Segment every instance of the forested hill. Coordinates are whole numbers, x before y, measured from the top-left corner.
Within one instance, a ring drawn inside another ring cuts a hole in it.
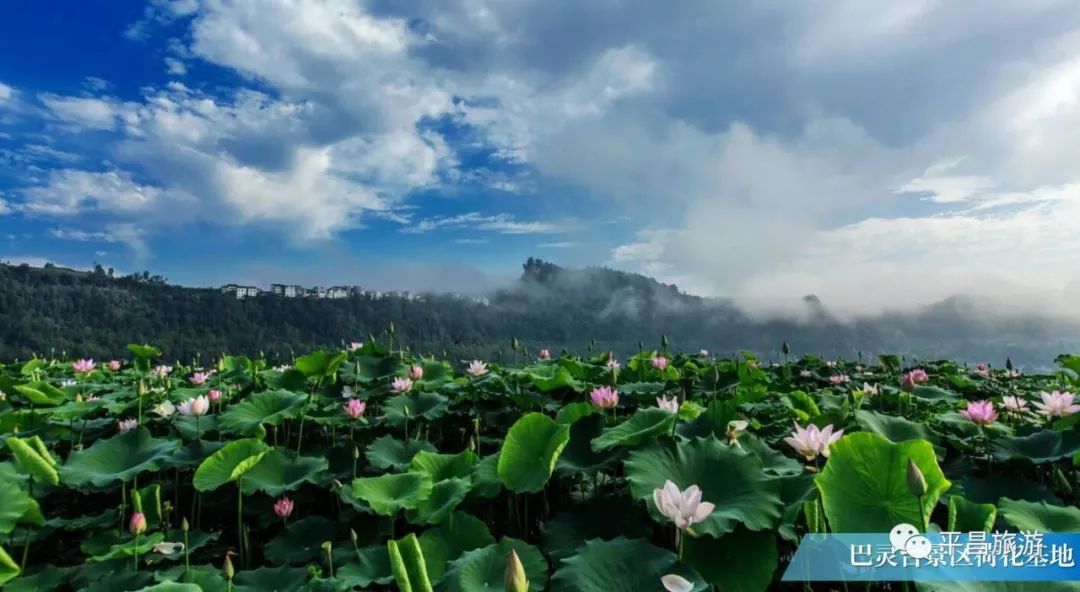
[[[807,296],[809,321],[754,321],[727,301],[695,297],[647,277],[601,268],[573,270],[530,258],[516,284],[489,295],[488,305],[449,294],[426,294],[420,299],[358,296],[337,300],[264,296],[240,300],[217,290],[175,286],[147,273],[117,278],[104,270],[81,272],[64,269],[0,265],[0,359],[5,360],[52,352],[101,358],[122,354],[125,343],[152,342],[172,358],[187,360],[196,355],[215,356],[222,352],[259,354],[286,360],[295,352],[378,336],[393,322],[396,340],[417,351],[459,358],[510,356],[506,343],[514,336],[533,351],[539,348],[585,350],[594,339],[597,348],[624,353],[637,350],[639,340],[655,348],[661,334],[669,336],[672,348],[694,351],[702,347],[725,355],[744,348],[774,358],[781,342],[787,340],[795,353],[814,353],[831,357],[890,352],[1000,363],[1009,355],[1020,364],[1047,366],[1058,352],[1077,350],[1079,330],[1034,316],[989,322],[962,299],[949,300],[915,315],[887,315],[845,324],[832,319],[823,304]]]

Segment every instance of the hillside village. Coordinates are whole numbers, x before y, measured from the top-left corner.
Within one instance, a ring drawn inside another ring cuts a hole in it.
[[[353,297],[373,299],[392,298],[422,302],[427,299],[425,294],[403,291],[389,291],[367,290],[359,286],[342,286],[322,287],[318,286],[307,288],[299,285],[285,284],[271,284],[270,290],[264,290],[258,287],[233,284],[226,284],[219,289],[223,292],[234,295],[236,299],[241,300],[254,297],[267,296],[290,298],[343,299]],[[478,304],[489,305],[488,297],[478,296],[468,296],[460,294],[451,294],[457,298],[470,300]]]

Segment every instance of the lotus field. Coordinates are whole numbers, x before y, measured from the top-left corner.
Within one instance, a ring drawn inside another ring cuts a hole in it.
[[[11,591],[89,590],[268,591],[312,590],[669,592],[840,589],[831,585],[780,584],[780,577],[800,537],[809,532],[886,532],[900,522],[943,531],[1080,531],[1077,467],[1080,462],[1080,402],[1070,393],[1080,388],[1080,357],[1060,356],[1056,374],[1024,375],[1011,369],[885,357],[856,361],[831,361],[809,356],[765,362],[745,353],[734,359],[666,351],[668,345],[619,360],[609,354],[531,353],[516,343],[502,364],[483,360],[447,362],[413,355],[393,342],[389,337],[280,362],[227,356],[203,368],[171,363],[154,346],[132,345],[124,360],[32,360],[0,366],[0,585]]]

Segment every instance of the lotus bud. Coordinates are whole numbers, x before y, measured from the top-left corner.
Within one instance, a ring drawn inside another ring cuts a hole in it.
[[[520,345],[518,340],[516,337],[512,338],[510,342],[510,346],[513,351],[517,351]]]
[[[662,335],[661,342],[661,344],[664,349],[668,349],[669,342],[668,338],[665,333],[665,335]]]
[[[1073,488],[1068,479],[1059,467],[1054,467],[1053,474],[1053,481],[1061,493],[1065,494],[1067,496],[1072,496]]]
[[[504,584],[507,592],[528,592],[529,584],[522,564],[515,550],[511,549],[506,568]]]
[[[389,324],[387,331],[389,335],[394,335],[395,331],[395,326],[392,320]]]
[[[129,526],[129,531],[133,534],[138,535],[144,533],[147,527],[147,522],[145,516],[142,512],[136,512],[132,514]]]
[[[335,490],[340,490],[343,486],[343,484],[338,480],[333,478],[332,483],[332,484]]]
[[[140,380],[137,385],[137,396],[141,398],[141,397],[145,396],[146,392],[146,387],[144,381]]]
[[[785,339],[782,344],[782,351],[784,355],[786,355],[790,354],[790,349],[789,344],[788,344]]]
[[[353,454],[353,458],[354,460],[358,460],[360,456],[360,453],[358,447],[354,446]]]
[[[641,342],[639,339],[638,346],[639,351],[643,350],[644,349],[644,345],[642,340]]]
[[[358,536],[355,530],[351,528],[350,529],[350,538],[354,545],[357,544],[358,540]]]
[[[1013,364],[1010,357],[1006,358],[1005,366],[1007,370],[1012,371],[1013,369]]]
[[[235,570],[233,564],[231,560],[231,552],[227,552],[225,556],[223,567],[223,573],[226,579],[231,582],[235,574]]]
[[[920,497],[926,494],[928,487],[924,475],[915,463],[909,458],[907,469],[907,482],[909,490],[915,497]]]
[[[470,452],[475,452],[476,448],[476,443],[475,436],[469,436],[468,448]]]
[[[189,523],[186,517],[182,518],[181,526],[181,530],[184,532],[188,532],[189,530]]]

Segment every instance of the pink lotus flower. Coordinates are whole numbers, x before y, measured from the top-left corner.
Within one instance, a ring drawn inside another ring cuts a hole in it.
[[[1039,412],[1048,417],[1063,417],[1071,415],[1080,411],[1080,404],[1075,404],[1075,394],[1056,390],[1050,393],[1043,392],[1039,393],[1043,403],[1034,403]]]
[[[1022,413],[1028,410],[1028,402],[1020,397],[1014,396],[1004,396],[1002,402],[1002,406],[1007,410],[1014,413]]]
[[[190,376],[188,380],[192,384],[196,386],[200,386],[206,383],[214,373],[213,371],[209,371],[205,372],[196,372]]]
[[[291,514],[294,508],[294,502],[285,496],[276,501],[273,507],[275,513],[279,518],[287,519]]]
[[[152,370],[152,372],[158,379],[163,379],[169,375],[173,370],[173,366],[159,365]]]
[[[147,529],[147,522],[143,513],[139,512],[136,512],[132,514],[129,524],[129,532],[136,535],[141,534]]]
[[[76,361],[72,364],[72,368],[75,373],[84,374],[88,374],[92,372],[96,365],[93,359],[81,359]]]
[[[959,412],[974,423],[981,425],[988,425],[994,422],[997,418],[997,413],[993,406],[992,402],[985,400],[981,401],[969,402],[966,409]]]
[[[677,397],[673,396],[670,400],[665,396],[656,398],[657,406],[660,408],[673,413],[678,413],[680,408],[680,404]]]
[[[393,392],[398,393],[405,393],[411,390],[413,386],[413,382],[408,378],[395,378],[392,383],[392,388]]]
[[[423,376],[423,367],[419,365],[412,365],[409,370],[408,374],[408,378],[413,381],[419,381]]]
[[[206,396],[201,395],[195,398],[190,398],[183,402],[178,406],[178,410],[181,415],[190,416],[200,416],[204,415],[208,412],[210,403]]]
[[[108,368],[112,371],[119,371],[121,368],[121,362],[117,360],[112,360],[108,362]]]
[[[590,399],[593,405],[599,409],[609,409],[617,406],[619,398],[616,390],[608,386],[600,386],[592,390],[590,394]]]
[[[879,388],[877,385],[873,385],[864,382],[861,390],[865,396],[875,396],[879,394]]]
[[[614,358],[612,354],[609,353],[608,359],[606,363],[607,368],[611,370],[618,370],[621,366],[620,362]]]
[[[821,429],[812,423],[805,429],[795,424],[795,430],[791,435],[783,440],[808,461],[813,461],[819,454],[828,459],[830,445],[838,440],[843,434],[843,430],[839,430],[834,433],[832,423]]]
[[[138,420],[134,418],[124,419],[118,421],[118,429],[120,433],[126,432],[137,427],[139,424]]]
[[[901,375],[901,388],[906,391],[910,392],[919,384],[926,384],[929,380],[929,376],[923,369],[915,369]]]
[[[991,373],[988,365],[984,363],[978,363],[975,367],[974,374],[984,377],[990,377]]]
[[[694,588],[693,583],[683,577],[676,574],[668,574],[661,577],[661,582],[666,592],[691,592]]]
[[[357,351],[363,347],[363,344],[360,342],[352,342],[347,347],[348,351],[353,352]]]
[[[354,420],[358,419],[364,414],[366,407],[366,403],[357,399],[351,399],[343,408],[346,414]]]
[[[466,370],[467,373],[472,376],[481,376],[487,374],[489,371],[486,363],[478,360],[473,360],[468,366]]]
[[[222,395],[221,391],[217,389],[210,389],[208,392],[209,401],[213,402],[217,402],[221,399]]]
[[[850,382],[850,378],[845,374],[841,374],[837,375],[829,376],[829,382],[834,385],[838,385],[845,384]]]
[[[651,359],[651,363],[652,367],[658,370],[663,371],[667,368],[669,364],[669,360],[665,357],[661,356],[656,356]]]
[[[715,510],[715,505],[709,502],[702,502],[702,493],[698,485],[692,485],[682,492],[672,481],[667,480],[662,488],[653,489],[653,502],[659,512],[674,522],[678,529],[687,530],[694,524],[704,521]]]
[[[549,360],[551,357],[550,351],[547,349],[541,349],[538,354],[538,358],[541,360]]]

